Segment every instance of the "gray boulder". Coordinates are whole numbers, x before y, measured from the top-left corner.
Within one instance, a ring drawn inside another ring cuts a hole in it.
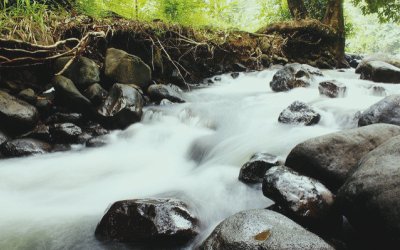
[[[245,183],[262,183],[263,178],[267,170],[274,166],[276,166],[280,164],[277,157],[273,155],[266,153],[255,153],[250,159],[250,160],[243,165],[240,170],[239,176],[239,180]]]
[[[75,84],[78,89],[83,90],[92,84],[100,81],[100,71],[99,66],[95,62],[88,58],[82,56],[75,59],[71,65],[66,69],[62,75],[71,80]],[[72,57],[71,55],[67,57],[62,57],[55,60],[55,69],[56,73],[60,72]]]
[[[139,199],[137,200],[129,200],[119,201],[113,204],[102,218],[96,229],[95,234],[96,238],[103,241],[108,240],[150,245],[158,244],[162,246],[169,245],[183,245],[187,243],[197,235],[199,230],[197,218],[188,210],[188,206],[183,202],[175,199]]]
[[[105,75],[112,80],[119,83],[124,84],[134,84],[140,87],[145,90],[149,86],[151,79],[151,71],[150,67],[146,64],[138,57],[127,53],[127,52],[113,48],[109,48],[106,53],[105,64]]]
[[[317,228],[332,227],[332,223],[336,217],[337,224],[339,226],[341,221],[339,215],[333,207],[335,196],[322,184],[318,181],[309,177],[299,175],[298,173],[284,166],[275,166],[266,171],[266,173],[263,179],[262,189],[265,196],[273,200],[281,208],[285,215],[306,227]]]
[[[332,81],[324,81],[320,83],[319,84],[318,88],[321,95],[324,95],[331,98],[344,97],[346,93],[347,87],[343,84],[335,80],[330,80]]]
[[[16,157],[27,156],[37,154],[44,154],[42,153],[50,152],[52,149],[51,145],[47,143],[35,139],[31,139],[28,138],[24,139],[17,139],[8,141],[0,145],[0,154],[1,154],[6,157]]]
[[[370,107],[361,114],[358,121],[358,126],[364,126],[377,123],[385,123],[397,125],[400,125],[400,95],[390,95],[381,100]]]
[[[183,91],[178,87],[174,85],[170,84],[166,85],[160,84],[154,84],[150,85],[147,91],[148,94],[151,100],[156,102],[159,103],[164,99],[166,99],[172,102],[181,103],[185,102],[182,97],[182,93]]]
[[[80,91],[79,91],[71,80],[63,76],[55,76],[53,79],[53,85],[55,89],[55,100],[58,104],[77,112],[88,112],[91,107],[91,103],[89,99],[82,95]]]
[[[314,77],[313,76],[317,75],[321,76],[322,72],[315,68],[305,64],[293,63],[292,64],[288,64],[281,69],[276,72],[270,84],[271,89],[276,92],[287,91],[294,88],[301,87],[308,87],[311,83]]]
[[[385,62],[379,61],[369,61],[361,64],[357,67],[357,72],[361,73],[360,77],[361,79],[370,80],[375,81],[373,82],[394,83],[400,83],[400,68],[397,67]]]
[[[37,123],[39,119],[39,115],[37,109],[33,106],[3,91],[0,91],[0,123],[4,130],[7,130],[8,132],[17,133],[23,132],[34,128]]]
[[[385,124],[376,124],[369,126],[332,133],[307,140],[297,145],[288,155],[285,165],[301,173],[314,178],[320,181],[332,191],[335,191],[344,183],[351,173],[357,166],[358,161],[369,152],[393,136],[400,135],[400,126]]]
[[[371,240],[377,244],[380,249],[395,249],[400,243],[400,140],[400,136],[396,136],[382,144],[362,158],[357,169],[346,182],[339,191],[337,196],[340,206],[352,225],[363,234],[364,238]]]
[[[273,211],[265,209],[242,211],[226,219],[219,224],[205,241],[199,247],[200,250],[217,250],[221,249],[238,250],[246,250],[250,249],[265,250],[298,249],[304,249],[333,250],[333,248],[323,240],[286,217]]]
[[[132,124],[141,120],[143,103],[143,98],[141,93],[133,86],[125,84],[114,84],[110,90],[107,98],[104,102],[98,109],[98,114],[101,116],[105,126],[110,128],[119,129],[123,129],[127,127]]]
[[[299,101],[295,101],[287,108],[280,113],[278,120],[280,123],[291,124],[297,124],[304,125],[308,126],[316,124],[320,121],[321,116],[308,105],[305,103]]]

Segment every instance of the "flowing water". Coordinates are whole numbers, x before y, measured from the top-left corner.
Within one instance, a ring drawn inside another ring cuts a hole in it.
[[[142,122],[133,125],[123,131],[115,131],[107,137],[109,145],[95,149],[87,149],[76,147],[74,151],[0,161],[0,249],[103,249],[108,247],[97,242],[94,237],[94,230],[108,206],[116,200],[151,197],[185,197],[201,221],[202,234],[195,241],[200,241],[223,219],[241,210],[266,207],[272,202],[263,196],[259,186],[250,187],[238,181],[239,168],[256,152],[266,152],[277,155],[283,160],[295,145],[309,138],[356,126],[355,114],[383,98],[382,96],[374,96],[370,87],[377,84],[360,80],[351,69],[345,72],[327,71],[310,88],[301,88],[282,93],[273,93],[268,84],[276,70],[267,70],[262,72],[242,74],[236,79],[226,75],[221,76],[221,80],[212,86],[185,93],[187,103],[146,108]],[[277,120],[280,112],[295,100],[307,102],[321,114],[322,118],[319,124],[311,127],[279,124]],[[347,97],[332,99],[319,95],[317,82],[325,79],[337,79],[348,87]],[[385,85],[389,94],[398,92],[394,85]]]

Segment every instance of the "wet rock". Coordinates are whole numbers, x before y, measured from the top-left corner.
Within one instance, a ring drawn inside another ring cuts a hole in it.
[[[358,126],[364,126],[377,123],[385,123],[397,125],[400,125],[400,95],[390,95],[381,100],[370,107],[361,114],[358,121]]]
[[[123,84],[114,84],[110,91],[108,96],[104,103],[98,108],[98,114],[103,118],[105,126],[118,129],[123,129],[127,127],[132,124],[141,120],[142,113],[143,99],[141,94],[136,88],[129,85]]]
[[[53,147],[52,152],[63,152],[70,151],[71,149],[71,145],[67,144],[55,144]]]
[[[3,156],[8,157],[16,157],[27,156],[37,154],[42,154],[48,152],[50,152],[52,148],[50,144],[34,139],[25,138],[23,139],[17,139],[8,141],[0,145],[0,152]]]
[[[375,82],[392,83],[400,83],[400,68],[394,66],[388,63],[380,61],[369,61],[363,63],[358,66],[357,71],[361,74],[360,79],[371,80]]]
[[[100,84],[96,83],[91,85],[85,90],[84,95],[96,106],[100,105],[106,98],[108,94],[108,92],[103,88],[102,88]]]
[[[375,96],[387,96],[387,93],[385,88],[380,86],[373,86],[369,89],[371,90],[371,94]]]
[[[241,168],[239,176],[239,180],[245,183],[261,183],[265,174],[267,170],[274,166],[276,166],[280,164],[277,157],[273,155],[266,153],[256,153],[251,157],[249,161],[244,164]]]
[[[159,105],[162,106],[166,106],[174,104],[174,103],[170,101],[167,99],[163,99],[161,100]]]
[[[82,133],[82,132],[81,128],[72,123],[63,123],[59,124],[55,124],[50,127],[50,132],[52,136],[53,141],[60,144],[78,143],[79,141],[79,137]]]
[[[37,109],[33,106],[3,91],[0,91],[0,123],[3,127],[3,128],[9,132],[16,133],[24,132],[33,128],[34,128],[38,121],[39,115]]]
[[[106,53],[105,64],[105,75],[112,80],[119,83],[124,84],[134,84],[145,90],[149,86],[151,79],[151,70],[149,66],[142,61],[139,57],[129,54],[124,51],[113,48],[109,48]]]
[[[218,225],[207,239],[203,242],[199,248],[201,250],[215,250],[219,249],[242,250],[254,249],[263,250],[298,249],[318,249],[333,250],[333,248],[323,240],[286,217],[273,211],[265,209],[242,211],[226,219]]]
[[[23,136],[24,137],[36,139],[47,142],[51,142],[51,136],[49,128],[50,127],[44,124],[38,124],[34,129]]]
[[[295,101],[287,108],[281,112],[279,117],[278,120],[280,123],[291,124],[299,124],[308,126],[316,124],[320,121],[321,116],[308,105],[305,103],[299,101]]]
[[[105,135],[109,133],[109,131],[99,124],[94,122],[88,122],[81,127],[83,131],[84,131],[89,134],[93,136],[98,136]]]
[[[240,73],[238,72],[233,72],[230,74],[233,79],[237,79],[240,75]]]
[[[194,238],[198,233],[198,220],[188,209],[187,205],[181,201],[174,199],[140,199],[136,200],[125,200],[114,203],[104,216],[96,228],[95,235],[98,240],[110,240],[124,242],[129,242],[146,244],[158,244],[162,246],[169,245],[184,245]]]
[[[148,94],[151,100],[156,102],[160,102],[161,100],[166,99],[172,102],[181,103],[185,102],[182,97],[182,95],[183,91],[178,87],[171,84],[166,85],[158,84],[152,84],[154,85],[150,85],[147,91]]]
[[[400,126],[385,124],[376,124],[369,126],[337,132],[310,139],[297,145],[288,155],[285,165],[301,173],[314,178],[320,181],[332,191],[336,191],[346,180],[351,172],[356,168],[359,160],[370,151],[374,149],[381,144],[392,137],[400,134]]]
[[[361,73],[361,71],[368,62],[374,61],[378,61],[387,63],[392,65],[398,68],[400,68],[400,58],[386,54],[372,54],[374,55],[370,55],[364,58],[354,58],[361,61],[359,65],[360,66],[356,68],[356,73]]]
[[[343,84],[334,80],[330,80],[332,81],[326,81],[319,83],[319,88],[318,86],[319,92],[320,94],[332,98],[340,97],[344,97],[346,93],[347,87]]]
[[[46,121],[47,124],[64,123],[70,123],[79,124],[83,122],[83,115],[80,113],[64,113],[58,112],[48,117],[48,119]]]
[[[89,99],[82,95],[71,80],[63,76],[55,76],[53,79],[53,85],[55,89],[55,99],[57,103],[72,110],[76,112],[88,112],[91,107],[91,103]]]
[[[100,81],[100,71],[99,67],[95,62],[88,58],[82,56],[75,59],[71,65],[66,69],[62,75],[71,80],[75,84],[77,88],[83,90],[90,86],[91,84],[96,83]],[[72,56],[62,57],[55,60],[55,72],[59,73],[70,60]]]
[[[107,144],[107,140],[104,137],[100,136],[96,136],[98,137],[94,137],[86,141],[86,147],[92,148],[101,147]]]
[[[35,106],[37,99],[36,95],[33,89],[29,88],[28,89],[22,90],[22,91],[18,93],[18,98],[27,102]]]
[[[302,64],[295,63],[291,64],[288,64],[283,68],[277,71],[277,72],[273,77],[272,81],[270,82],[270,86],[273,91],[278,92],[283,91],[287,91],[294,88],[301,87],[307,87],[310,85],[314,75],[322,75],[321,71],[308,65]]]
[[[7,135],[3,132],[0,130],[0,145],[9,139]]]
[[[330,231],[334,225],[333,220],[335,216],[337,220],[336,224],[338,227],[341,223],[341,218],[337,212],[336,217],[333,206],[335,197],[323,184],[316,180],[309,177],[299,175],[298,173],[284,166],[275,166],[266,171],[262,185],[263,194],[274,201],[278,206],[282,207],[286,215],[302,225],[307,227],[316,228],[329,228]]]
[[[399,163],[400,159],[400,136],[396,136],[382,144],[362,158],[357,169],[346,182],[339,191],[337,196],[340,206],[352,225],[363,234],[363,239],[372,241],[376,245],[374,249],[396,249],[400,241],[400,167]]]

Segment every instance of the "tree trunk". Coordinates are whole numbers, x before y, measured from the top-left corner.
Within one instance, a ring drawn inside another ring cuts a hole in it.
[[[337,67],[347,67],[348,65],[345,59],[345,27],[343,11],[343,0],[329,0],[325,16],[323,20],[323,23],[335,29],[337,33],[337,39],[334,43],[333,49],[335,54],[336,59],[338,64]]]
[[[294,19],[299,20],[304,19],[307,17],[308,13],[303,0],[287,0],[288,6],[291,14]]]

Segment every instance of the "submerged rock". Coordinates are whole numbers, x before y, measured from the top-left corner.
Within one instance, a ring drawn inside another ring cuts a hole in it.
[[[371,90],[371,94],[375,96],[387,96],[387,93],[385,88],[381,86],[373,86],[369,89]]]
[[[42,154],[48,152],[50,152],[52,149],[51,145],[47,143],[34,139],[25,138],[23,139],[17,139],[9,141],[6,142],[0,145],[0,152],[3,156],[8,157],[16,157],[27,156],[37,154]]]
[[[139,199],[137,200],[129,200],[119,201],[113,204],[97,226],[95,233],[96,238],[100,240],[111,240],[123,242],[129,242],[141,244],[158,245],[162,246],[169,245],[184,245],[194,238],[198,233],[198,219],[188,210],[188,206],[183,202],[175,199]]]
[[[316,124],[320,121],[321,116],[308,105],[305,103],[299,101],[295,101],[287,108],[281,112],[279,117],[278,120],[280,123],[291,124],[300,124],[308,126]]]
[[[118,129],[124,129],[130,125],[141,120],[142,115],[143,99],[141,93],[133,86],[128,85],[124,84],[114,84],[110,90],[109,94],[107,98],[104,102],[98,109],[98,114],[103,118],[104,124],[108,127]]]
[[[86,141],[86,147],[90,148],[94,148],[103,146],[107,144],[107,140],[102,136],[95,136],[97,137],[93,137]]]
[[[376,103],[363,112],[359,117],[358,126],[364,126],[377,123],[385,123],[397,125],[400,125],[400,95],[391,95],[386,97],[380,101]]]
[[[335,191],[345,182],[349,175],[357,166],[358,161],[369,152],[393,136],[400,135],[400,126],[385,124],[376,124],[369,126],[332,133],[307,140],[297,145],[288,155],[285,165],[301,173],[319,180],[331,190]]]
[[[385,62],[379,61],[368,61],[361,64],[357,67],[357,72],[361,73],[360,77],[361,79],[370,80],[375,81],[373,82],[394,83],[400,83],[400,68],[397,67]]]
[[[239,176],[239,180],[245,183],[261,183],[265,174],[267,170],[274,166],[276,166],[280,164],[277,157],[273,155],[266,153],[257,153],[252,156],[248,162],[247,162],[241,167]]]
[[[270,82],[270,86],[272,90],[277,92],[282,91],[287,91],[294,88],[301,87],[306,87],[310,86],[311,82],[313,79],[313,75],[317,75],[321,76],[322,72],[317,69],[305,64],[291,63],[293,64],[288,64],[282,69],[278,70],[276,74],[273,77],[272,81]]]
[[[35,127],[39,119],[39,115],[37,109],[33,106],[5,92],[0,90],[0,125],[9,132],[16,133],[24,132],[31,129]]]
[[[59,124],[55,124],[50,127],[50,131],[53,141],[59,144],[63,144],[78,143],[79,141],[79,137],[82,133],[82,132],[81,128],[72,123],[63,123]]]
[[[376,244],[375,249],[395,249],[400,243],[400,161],[400,136],[396,136],[382,144],[362,158],[357,169],[346,182],[338,192],[338,200],[341,208],[346,216],[354,227],[361,232],[367,241],[371,241]]]
[[[323,240],[286,217],[273,211],[265,209],[242,211],[226,219],[219,224],[205,241],[199,247],[200,250],[217,250],[221,249],[238,250],[246,250],[250,249],[265,250],[298,249],[304,249],[333,250],[333,248]]]
[[[166,85],[158,84],[152,84],[154,85],[150,85],[147,91],[148,94],[152,101],[159,102],[164,99],[166,99],[172,102],[181,103],[185,102],[182,97],[182,93],[183,91],[178,87],[171,84]]]
[[[318,89],[320,94],[332,98],[340,97],[344,97],[346,93],[347,87],[343,84],[334,80],[330,80],[332,81],[326,81],[319,83]]]
[[[284,166],[276,166],[269,169],[266,173],[263,179],[262,189],[265,196],[273,200],[278,206],[282,207],[286,215],[304,226],[323,228],[321,227],[331,228],[332,226],[331,219],[332,221],[334,216],[339,221],[336,225],[340,225],[339,214],[335,216],[333,206],[335,196],[322,184],[316,180],[309,177],[299,175],[298,173]]]
[[[109,48],[106,53],[105,64],[105,75],[109,78],[116,82],[123,84],[134,84],[145,90],[149,86],[151,79],[151,71],[150,67],[146,64],[138,57],[127,53],[127,52],[113,48]]]

